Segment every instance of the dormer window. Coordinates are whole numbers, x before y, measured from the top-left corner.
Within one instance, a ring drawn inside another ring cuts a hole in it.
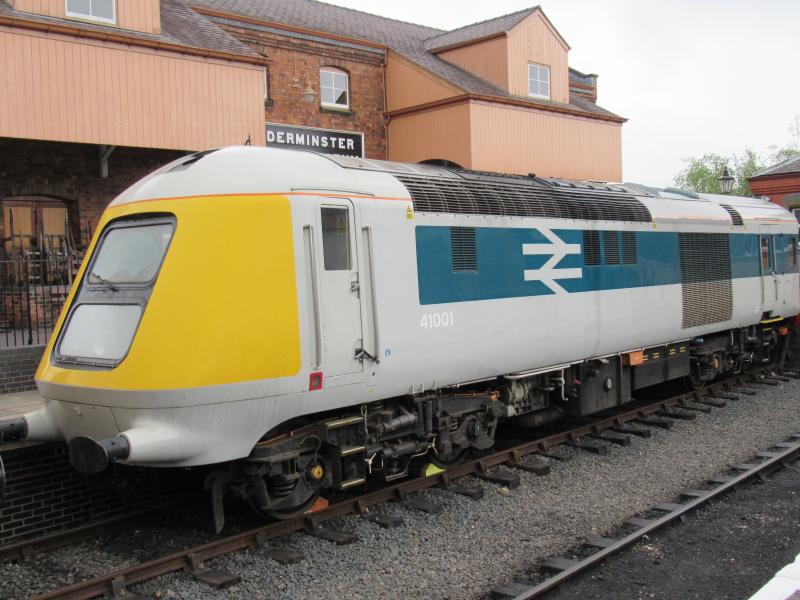
[[[531,97],[550,100],[550,68],[547,66],[529,63],[528,68],[529,97]]]
[[[320,77],[321,105],[324,107],[345,110],[349,108],[348,74],[344,71],[330,67],[324,67],[320,69]]]
[[[66,16],[112,24],[116,24],[116,0],[66,0]]]

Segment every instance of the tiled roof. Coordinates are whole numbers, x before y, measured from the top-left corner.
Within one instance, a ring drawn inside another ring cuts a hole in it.
[[[800,173],[800,155],[791,157],[781,162],[763,169],[759,171],[749,179],[763,176],[796,173]]]
[[[185,0],[161,0],[161,34],[153,34],[73,20],[28,13],[15,10],[4,0],[0,0],[0,17],[8,17],[22,20],[48,24],[63,25],[87,31],[125,36],[150,42],[159,42],[256,58],[260,56],[247,46],[224,31],[208,19],[198,14],[187,6]]]
[[[585,85],[593,85],[594,81],[598,76],[597,74],[585,74],[571,67],[569,69],[569,79],[570,83],[575,83]]]
[[[434,28],[379,16],[314,0],[188,0],[191,5],[274,23],[372,42],[387,46],[397,53],[450,83],[466,93],[512,99],[542,108],[555,107],[589,115],[595,115],[622,121],[622,118],[590,102],[571,95],[569,104],[537,100],[525,97],[516,96],[426,50],[426,40],[440,38],[451,33]],[[526,11],[521,11],[485,23],[518,17]]]
[[[466,26],[440,34],[425,40],[424,47],[429,51],[456,45],[506,32],[515,26],[538,9],[537,6]]]

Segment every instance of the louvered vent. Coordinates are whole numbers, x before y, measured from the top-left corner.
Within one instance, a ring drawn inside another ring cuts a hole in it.
[[[519,177],[507,177],[495,176],[483,179],[476,177],[459,179],[399,174],[393,175],[407,187],[413,201],[415,211],[425,212],[570,219],[642,222],[651,222],[652,218],[646,206],[633,195],[608,188],[598,189],[590,187],[558,187],[541,181]]]
[[[740,213],[735,209],[729,205],[721,204],[720,206],[726,210],[729,214],[732,220],[733,226],[740,226],[744,225],[743,220]]]
[[[603,243],[604,263],[607,265],[616,265],[620,264],[619,243],[619,236],[617,231],[603,231]]]
[[[453,271],[457,272],[472,271],[477,271],[477,260],[475,228],[467,227],[450,227],[451,250]]]
[[[599,238],[599,231],[584,230],[583,235],[584,264],[588,266],[599,266],[601,263],[601,258]]]
[[[730,320],[732,316],[732,297],[730,243],[729,234],[680,233],[679,237],[683,315],[683,328],[687,328]]]
[[[621,232],[622,242],[622,263],[628,265],[637,263],[637,245],[635,232],[627,231]]]

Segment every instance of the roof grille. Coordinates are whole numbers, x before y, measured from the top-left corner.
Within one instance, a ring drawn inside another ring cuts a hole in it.
[[[575,181],[575,187],[558,185],[541,179],[496,176],[482,177],[469,173],[458,172],[461,178],[449,178],[398,174],[393,174],[408,190],[414,203],[414,211],[425,212],[525,217],[534,217],[599,221],[652,222],[652,217],[646,206],[632,194],[601,184],[584,184]]]
[[[729,214],[731,218],[732,222],[734,226],[743,226],[744,224],[743,220],[740,213],[735,209],[729,205],[721,204],[720,206],[726,210]]]

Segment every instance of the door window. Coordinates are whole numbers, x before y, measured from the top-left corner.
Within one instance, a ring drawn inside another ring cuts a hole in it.
[[[761,261],[762,273],[765,274],[771,267],[771,256],[769,238],[764,236],[760,237],[760,245]]]
[[[321,214],[323,245],[324,267],[326,271],[351,270],[351,261],[349,223],[349,207],[334,207],[328,206],[321,208]]]

